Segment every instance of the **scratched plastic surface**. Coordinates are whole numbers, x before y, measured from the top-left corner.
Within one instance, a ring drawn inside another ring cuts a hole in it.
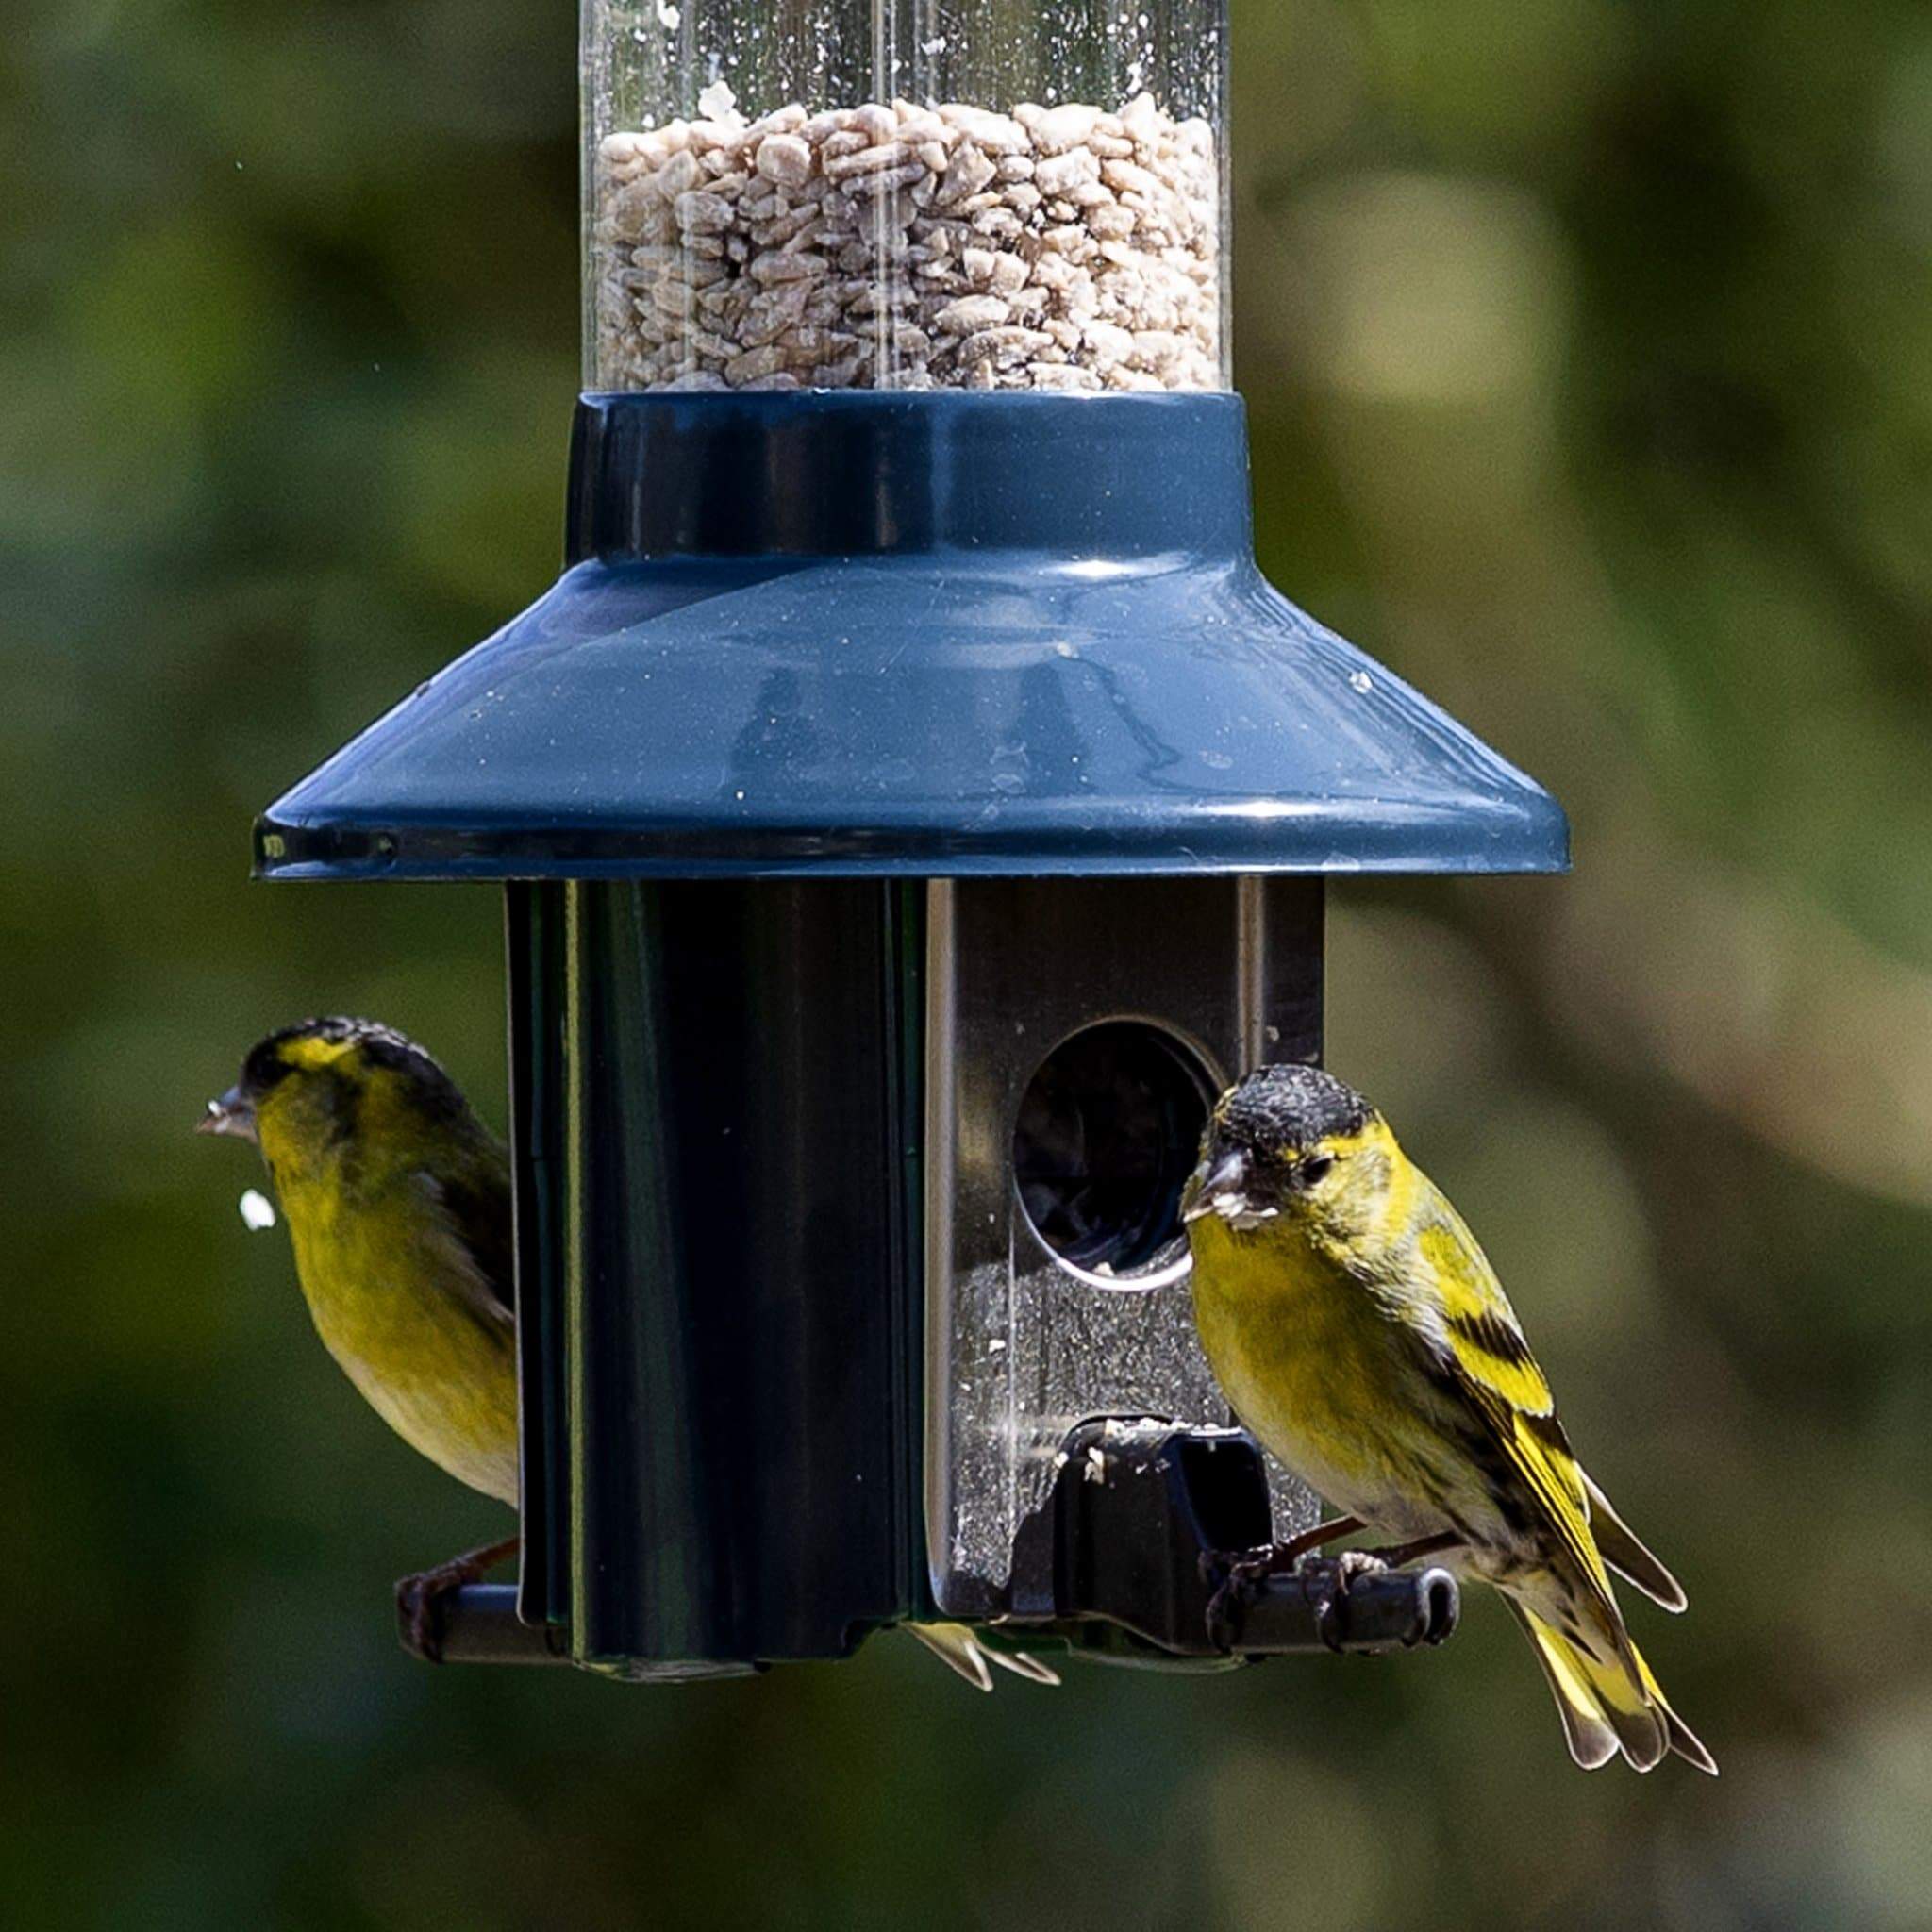
[[[1181,1423],[1225,1426],[1232,1418],[1196,1340],[1186,1279],[1141,1293],[1110,1291],[1072,1283],[1057,1265],[1041,1260],[1024,1230],[1015,1235],[1014,1266],[992,1264],[974,1270],[955,1287],[955,1374],[950,1396],[957,1463],[953,1491],[951,1574],[971,1595],[976,1584],[1003,1592],[1011,1574],[1013,1541],[1024,1520],[1044,1505],[1062,1462],[1062,1442],[1077,1423],[1095,1415],[1145,1413]],[[1277,1540],[1317,1521],[1316,1500],[1281,1465],[1267,1457]]]

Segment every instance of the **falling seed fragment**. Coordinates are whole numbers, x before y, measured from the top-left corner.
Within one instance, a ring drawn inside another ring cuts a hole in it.
[[[261,1231],[271,1228],[275,1224],[277,1217],[275,1206],[258,1191],[252,1188],[243,1191],[239,1200],[239,1210],[245,1226],[251,1231]]]

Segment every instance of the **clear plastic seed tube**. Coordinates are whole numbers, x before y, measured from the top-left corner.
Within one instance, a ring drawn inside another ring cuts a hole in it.
[[[933,387],[1104,391],[1213,390],[1227,387],[1225,0],[584,0],[585,383],[593,389],[698,391]]]

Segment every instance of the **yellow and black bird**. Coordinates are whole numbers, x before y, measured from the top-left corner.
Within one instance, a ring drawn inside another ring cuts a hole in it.
[[[1618,1754],[1643,1772],[1673,1752],[1714,1774],[1715,1761],[1671,1707],[1627,1632],[1609,1580],[1612,1570],[1671,1611],[1686,1606],[1678,1582],[1626,1526],[1574,1457],[1545,1381],[1491,1265],[1454,1207],[1405,1154],[1382,1116],[1347,1085],[1315,1067],[1278,1065],[1251,1074],[1218,1102],[1183,1207],[1192,1255],[1192,1294],[1203,1348],[1237,1414],[1262,1442],[1344,1515],[1274,1553],[1273,1567],[1359,1528],[1397,1541],[1390,1561],[1428,1554],[1499,1591],[1528,1635],[1553,1692],[1575,1762],[1592,1770]]]
[[[368,1020],[322,1017],[270,1034],[248,1052],[236,1084],[208,1106],[199,1129],[258,1144],[290,1229],[299,1279],[323,1342],[374,1408],[413,1447],[460,1481],[515,1508],[519,1491],[510,1176],[507,1152],[431,1055],[394,1030]],[[418,1649],[437,1656],[438,1598],[516,1552],[514,1535],[397,1584]],[[1027,1655],[986,1646],[963,1624],[908,1625],[968,1682],[991,1690],[990,1661],[1037,1681],[1058,1683],[1055,1674]]]

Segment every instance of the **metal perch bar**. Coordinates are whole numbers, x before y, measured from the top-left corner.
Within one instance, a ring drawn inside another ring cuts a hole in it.
[[[521,1622],[517,1613],[517,1588],[512,1585],[478,1583],[466,1585],[441,1597],[437,1605],[441,1662],[543,1665],[571,1663],[565,1633],[552,1626],[534,1626]],[[410,1641],[407,1612],[398,1611],[398,1629],[404,1648],[417,1655]]]

